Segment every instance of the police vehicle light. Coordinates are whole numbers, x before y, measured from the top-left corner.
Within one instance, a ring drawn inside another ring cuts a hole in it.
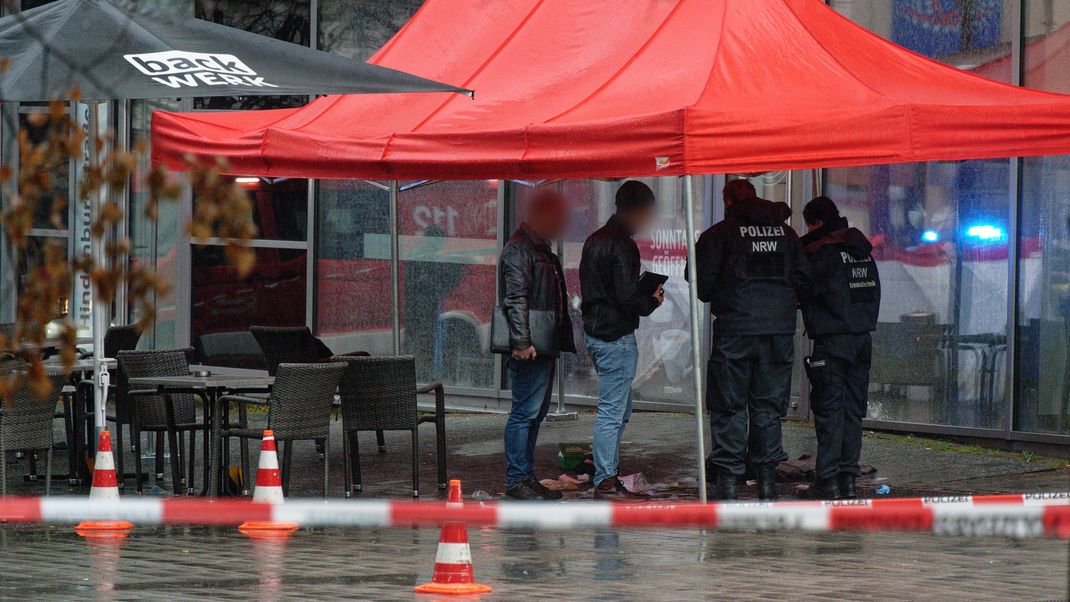
[[[241,184],[256,184],[261,180],[257,177],[237,177],[234,182]]]
[[[922,233],[921,237],[923,241],[928,242],[937,242],[939,239],[939,235],[936,231],[932,230],[927,230]]]
[[[997,240],[1003,237],[1003,233],[1002,229],[989,225],[980,225],[971,227],[966,231],[966,235],[981,240]]]

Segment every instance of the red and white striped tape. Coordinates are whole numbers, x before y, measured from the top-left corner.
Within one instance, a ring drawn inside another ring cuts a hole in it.
[[[145,498],[99,501],[76,497],[0,498],[0,522],[74,523],[85,520],[126,520],[138,524],[234,525],[246,521],[273,521],[308,526],[385,527],[438,526],[448,522],[460,522],[472,527],[559,529],[614,527],[702,528],[732,530],[866,531],[895,530],[921,531],[954,535],[995,535],[1017,537],[1052,537],[1070,539],[1070,493],[1003,496],[896,499],[865,501],[816,502],[731,503],[705,504],[694,502],[611,503],[607,502],[556,503],[538,502],[470,503],[460,506],[437,502],[370,500],[315,500],[291,498],[283,506],[240,500],[215,500],[172,498]]]

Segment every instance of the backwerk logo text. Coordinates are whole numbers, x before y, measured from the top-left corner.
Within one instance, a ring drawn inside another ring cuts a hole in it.
[[[185,87],[232,85],[256,87],[279,87],[266,81],[234,55],[177,51],[164,51],[151,53],[123,55],[125,59],[141,72],[151,77],[154,81],[172,88],[179,89]]]

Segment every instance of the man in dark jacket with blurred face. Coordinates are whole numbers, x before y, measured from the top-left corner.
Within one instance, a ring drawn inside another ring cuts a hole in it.
[[[810,403],[818,439],[816,466],[817,479],[803,497],[830,500],[856,497],[855,481],[859,474],[859,461],[862,439],[862,421],[867,411],[871,348],[871,332],[876,329],[881,293],[877,266],[871,256],[872,246],[862,232],[849,226],[834,203],[828,197],[817,197],[804,208],[803,215],[809,231],[802,239],[814,279],[801,304],[807,332],[813,341],[813,350],[806,367],[811,385]]]
[[[508,323],[510,350],[507,366],[511,381],[512,407],[505,429],[506,495],[515,499],[560,499],[560,491],[551,491],[541,485],[534,472],[534,453],[540,426],[548,411],[551,399],[557,352],[575,352],[571,323],[567,309],[567,290],[560,261],[551,249],[550,241],[560,236],[566,227],[568,213],[565,199],[551,188],[538,189],[527,201],[527,218],[512,235],[503,248],[498,263],[500,305]],[[536,341],[556,341],[553,352],[536,350]]]
[[[593,437],[594,493],[595,497],[625,497],[627,492],[618,477],[620,439],[632,409],[631,386],[636,374],[638,351],[635,335],[641,317],[649,316],[663,301],[663,289],[644,293],[638,289],[641,267],[639,249],[632,237],[647,227],[655,215],[655,196],[652,190],[640,181],[632,180],[624,183],[616,193],[616,211],[604,226],[595,232],[584,243],[580,266],[585,344],[598,376],[599,396]]]
[[[716,473],[712,498],[730,500],[738,498],[738,478],[744,474],[747,462],[756,467],[759,499],[776,500],[776,473],[778,464],[787,458],[782,446],[780,421],[788,403],[794,348],[793,337],[796,325],[797,292],[806,287],[808,280],[806,260],[797,234],[784,223],[783,207],[757,197],[753,186],[745,180],[733,180],[724,189],[725,219],[703,233],[696,244],[698,299],[709,303],[714,316],[712,349],[707,369],[707,407],[710,412],[713,447],[709,460]]]

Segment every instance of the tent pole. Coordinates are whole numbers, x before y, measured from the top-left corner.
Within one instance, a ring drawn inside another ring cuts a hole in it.
[[[110,304],[101,302],[97,285],[90,278],[90,291],[92,318],[92,334],[94,377],[94,443],[99,440],[100,431],[105,428],[105,407],[110,376],[104,355],[104,335],[110,321]],[[88,117],[90,164],[98,167],[102,163],[101,150],[96,143],[101,137],[100,111],[101,101],[88,102],[89,112]],[[105,267],[107,260],[104,252],[106,232],[100,236],[92,239],[90,246],[91,259],[94,266]],[[92,219],[96,219],[102,211],[104,186],[93,192],[91,200],[91,211]]]
[[[398,207],[399,183],[396,179],[390,182],[389,199],[390,241],[391,279],[392,309],[392,339],[393,355],[401,355],[401,345],[400,294],[399,289],[400,283],[399,270],[400,254],[399,250],[400,246],[398,219]]]
[[[705,421],[701,354],[702,348],[700,334],[700,315],[701,307],[697,293],[697,273],[695,239],[694,206],[693,176],[687,174],[684,178],[684,199],[686,219],[687,268],[690,302],[690,324],[692,347],[693,374],[695,394],[696,444],[699,498],[704,504],[707,500],[706,486],[707,480],[705,465],[705,439],[704,435]]]

